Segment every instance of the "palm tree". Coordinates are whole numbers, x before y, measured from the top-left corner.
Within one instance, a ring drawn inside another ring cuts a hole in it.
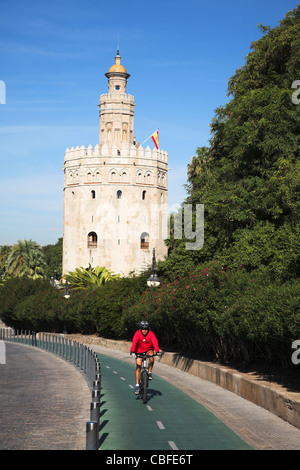
[[[102,285],[111,280],[116,280],[120,278],[119,274],[115,274],[107,268],[98,266],[94,268],[89,264],[88,268],[81,267],[69,272],[67,276],[63,276],[64,280],[68,276],[68,282],[71,287],[77,290],[80,289],[92,288],[96,288]]]
[[[203,146],[204,147],[198,147],[196,151],[197,155],[192,157],[190,162],[187,166],[187,173],[188,181],[191,182],[199,175],[202,168],[207,162],[209,158],[209,150],[207,147]]]
[[[188,167],[187,174],[188,180],[191,181],[197,176],[199,170],[200,164],[199,158],[195,156],[194,155],[191,159],[190,163],[186,166]]]
[[[46,277],[44,275],[44,270],[46,266],[42,249],[35,241],[24,239],[26,240],[18,240],[18,242],[11,247],[11,250],[6,260],[6,275],[14,277],[28,277],[34,279]]]
[[[0,276],[1,278],[5,275],[6,265],[7,258],[10,252],[11,248],[11,247],[7,245],[2,245],[4,246],[0,246]]]

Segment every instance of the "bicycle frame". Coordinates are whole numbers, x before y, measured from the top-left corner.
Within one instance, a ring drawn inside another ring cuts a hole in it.
[[[139,394],[142,399],[144,404],[147,402],[147,398],[148,378],[148,366],[149,366],[148,362],[149,358],[153,357],[157,355],[156,353],[151,355],[147,354],[148,351],[144,353],[136,353],[136,358],[141,358],[142,360],[141,372],[140,377],[139,384],[140,392]]]

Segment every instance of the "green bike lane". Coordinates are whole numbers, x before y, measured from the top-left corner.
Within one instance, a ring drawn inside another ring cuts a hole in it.
[[[135,360],[130,364],[112,357],[97,353],[101,363],[101,372],[102,376],[101,385],[100,422],[100,450],[163,450],[167,451],[186,450],[248,450],[252,448],[206,408],[185,393],[155,374],[155,366],[154,369],[153,380],[149,382],[147,405],[143,404],[142,400],[136,397],[134,393],[135,379],[134,375],[135,367]]]

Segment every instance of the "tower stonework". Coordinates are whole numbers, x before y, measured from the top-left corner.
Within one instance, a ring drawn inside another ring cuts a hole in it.
[[[168,152],[158,149],[151,150],[148,145],[145,149],[134,139],[134,97],[126,93],[127,81],[130,76],[122,65],[120,55],[117,51],[115,63],[105,75],[108,79],[108,93],[100,96],[99,112],[100,116],[100,132],[99,143],[94,147],[79,146],[66,149],[64,160],[64,209],[63,232],[63,273],[66,274],[78,267],[103,266],[122,275],[127,275],[131,272],[137,272],[151,265],[153,248],[155,248],[157,259],[163,259],[167,254],[167,248],[164,242],[168,235],[167,179],[168,165]]]

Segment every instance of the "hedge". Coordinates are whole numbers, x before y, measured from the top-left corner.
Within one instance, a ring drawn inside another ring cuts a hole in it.
[[[291,346],[293,341],[299,338],[300,314],[300,284],[298,279],[290,280],[283,284],[273,283],[263,278],[255,278],[241,266],[237,269],[229,269],[216,262],[208,266],[191,271],[188,275],[169,281],[164,280],[159,288],[147,288],[145,275],[134,278],[125,278],[111,281],[95,290],[73,291],[69,300],[63,299],[61,293],[48,283],[26,279],[9,279],[0,288],[0,318],[9,326],[37,331],[59,332],[66,328],[69,333],[94,334],[110,338],[131,340],[140,320],[147,319],[157,335],[162,348],[179,350],[202,357],[220,361],[240,361],[246,363],[255,361],[286,366],[291,366]]]

